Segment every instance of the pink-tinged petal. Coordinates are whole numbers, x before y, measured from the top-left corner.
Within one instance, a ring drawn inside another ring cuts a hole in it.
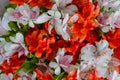
[[[69,65],[73,59],[73,57],[69,55],[65,55],[60,62],[60,64]]]
[[[50,20],[51,18],[51,17],[44,13],[40,15],[34,22],[38,24],[41,24]]]
[[[38,17],[39,15],[39,7],[35,6],[37,7],[33,7],[32,10],[31,20],[32,19],[34,19]]]
[[[29,5],[25,4],[18,7],[18,8],[20,12],[22,15],[28,17],[26,18],[30,18],[30,10],[31,12]]]
[[[64,55],[64,53],[65,53],[63,48],[59,48],[57,54],[57,56],[55,58],[58,64],[60,61],[60,59],[61,61]]]

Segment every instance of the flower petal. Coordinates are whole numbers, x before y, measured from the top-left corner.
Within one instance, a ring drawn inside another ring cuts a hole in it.
[[[34,22],[38,24],[42,24],[42,23],[46,22],[51,19],[51,17],[44,13],[40,15]]]

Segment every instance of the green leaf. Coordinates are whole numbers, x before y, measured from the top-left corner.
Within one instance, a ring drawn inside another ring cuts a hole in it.
[[[100,37],[104,34],[102,30],[99,28],[98,31],[98,36]]]
[[[49,35],[47,34],[42,34],[43,39],[44,38],[49,37]]]
[[[104,10],[104,6],[100,8],[100,12],[103,12]]]
[[[43,6],[41,7],[40,8],[40,12],[41,14],[48,11],[49,10],[45,7]]]
[[[95,0],[92,0],[92,2],[93,4]]]
[[[18,6],[16,4],[9,4],[5,6],[5,9],[12,8],[14,9]]]
[[[60,80],[64,77],[66,73],[64,72],[60,73],[59,75],[55,75],[53,76],[54,80]]]
[[[13,22],[9,22],[8,24],[12,31],[19,31],[19,29],[17,25],[17,23]]]
[[[37,66],[36,63],[38,63],[38,58],[34,57],[30,59],[29,58],[23,62],[23,63],[20,67],[15,73],[14,75],[18,74],[21,70],[26,69],[26,72],[29,73],[33,71]]]

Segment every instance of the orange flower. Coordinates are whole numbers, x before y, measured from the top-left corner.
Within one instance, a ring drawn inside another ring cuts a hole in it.
[[[86,0],[86,2],[82,5],[84,6],[80,6],[79,12],[77,14],[79,18],[78,17],[78,21],[71,26],[70,30],[72,34],[72,35],[71,39],[76,40],[74,41],[79,40],[80,40],[80,42],[84,41],[86,37],[88,32],[91,30],[93,30],[96,26],[97,28],[98,24],[95,20],[95,19],[99,13],[99,7],[98,9],[97,5],[91,4],[93,3],[88,2],[88,0]],[[81,1],[83,0],[78,0]],[[76,5],[78,5],[77,3]]]
[[[51,4],[50,0],[10,0],[10,4],[11,3],[19,5],[23,5],[21,4],[26,3],[32,6],[45,6],[47,8],[51,8],[52,6],[52,2]]]
[[[53,50],[51,50],[53,49],[49,46],[55,43],[55,37],[54,36],[50,36],[48,37],[47,31],[44,29],[39,30],[38,28],[33,28],[35,29],[31,29],[26,33],[25,40],[28,47],[29,52],[35,52],[35,56],[37,57],[41,57],[44,51],[46,52],[46,58],[51,59],[53,55],[51,54]]]
[[[37,79],[40,80],[53,80],[53,79],[50,73],[48,71],[45,75],[37,68],[36,67],[35,71],[37,74]]]
[[[115,32],[113,32],[111,31],[104,35],[103,34],[103,38],[107,40],[108,41],[111,48],[116,48],[120,47],[120,29],[118,27],[117,29],[116,27]]]

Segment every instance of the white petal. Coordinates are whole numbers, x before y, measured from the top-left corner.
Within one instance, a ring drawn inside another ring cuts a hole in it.
[[[93,57],[94,59],[94,54],[96,51],[96,47],[90,44],[88,44],[81,49],[81,54],[80,55],[81,59],[85,61],[86,62],[92,61]]]
[[[63,20],[63,25],[67,24],[69,18],[69,14],[66,14],[64,19]]]
[[[54,19],[50,20],[48,26],[48,31],[50,35],[52,28],[53,30],[54,24],[54,20],[52,20]]]
[[[71,15],[73,15],[75,12],[76,11],[78,10],[77,6],[73,5],[70,5],[66,7],[63,11],[63,12],[68,13]]]
[[[63,31],[62,22],[60,19],[56,19],[55,22],[55,29],[58,34],[62,34]]]
[[[10,14],[9,16],[7,13],[5,13],[2,19],[2,27],[6,30],[11,30],[9,26],[8,25],[9,21],[10,22],[9,18]]]
[[[58,75],[60,74],[61,70],[60,66],[59,68],[58,66],[55,70],[55,74]]]
[[[2,25],[1,18],[0,19],[0,36],[6,33],[6,31],[3,27]]]
[[[15,37],[10,36],[10,40],[16,43],[24,43],[24,38],[23,34],[18,32]]]
[[[61,13],[59,11],[55,11],[54,16],[56,18],[61,18]]]
[[[57,5],[55,3],[52,7],[53,12],[54,11],[58,10],[57,7]],[[59,1],[60,0],[58,0],[58,1]]]
[[[79,16],[76,14],[74,15],[70,18],[70,21],[74,23],[75,22],[78,20]]]
[[[35,23],[40,24],[46,22],[51,19],[51,17],[44,13],[38,17],[35,22]]]
[[[51,10],[50,10],[47,12],[50,16],[54,16],[55,11]]]
[[[34,28],[34,23],[30,20],[29,22],[29,26],[32,28]]]
[[[108,44],[109,45],[107,41],[106,40],[102,40],[98,43],[96,43],[97,48],[98,52],[102,51],[107,48],[108,48]]]
[[[50,62],[49,65],[51,68],[55,68],[58,67],[58,64],[54,62]]]
[[[72,2],[72,0],[65,0],[65,3],[68,4]]]

